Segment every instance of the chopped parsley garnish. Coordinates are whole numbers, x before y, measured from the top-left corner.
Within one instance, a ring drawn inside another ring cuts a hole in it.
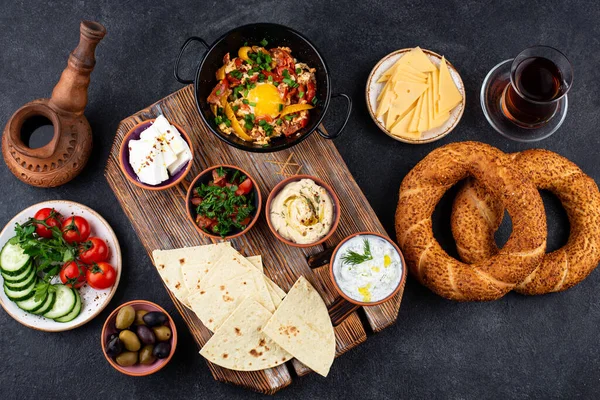
[[[312,100],[312,104],[315,105],[316,105],[318,101],[316,95]]]
[[[283,111],[284,105],[280,103],[278,107],[278,109],[281,113],[282,109]]]
[[[244,120],[245,124],[244,125],[247,130],[251,130],[254,128],[255,116],[254,114],[248,114],[244,116]]]
[[[262,47],[266,47],[268,45],[268,41],[266,39],[262,39],[260,43]]]
[[[288,70],[286,69],[285,68],[282,72],[283,77],[289,79],[290,79],[290,75]]]
[[[296,74],[298,75],[302,73],[302,69],[298,67],[297,69],[296,67]]]
[[[299,99],[303,97],[305,93],[306,92],[299,91],[298,96]]]
[[[267,77],[268,81],[272,83],[273,82],[273,78],[272,75],[270,75]]]
[[[234,70],[230,72],[230,75],[236,78],[237,79],[241,79],[243,74],[242,73],[242,72],[238,70]]]
[[[242,100],[243,104],[249,105],[248,104],[250,103],[248,99],[244,99]]]
[[[221,94],[221,90],[217,90],[216,93],[217,97],[218,96]]]
[[[254,102],[249,102],[249,105],[255,107],[256,107],[257,104]]]
[[[236,105],[232,107],[232,109],[235,113],[236,112],[239,110],[239,106]]]

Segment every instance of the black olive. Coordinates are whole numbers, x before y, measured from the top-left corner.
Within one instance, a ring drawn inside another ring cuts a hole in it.
[[[121,341],[118,336],[119,335],[111,335],[107,344],[106,351],[107,354],[111,357],[115,357],[121,353],[123,349],[123,345]]]
[[[145,345],[154,344],[156,341],[156,337],[154,333],[151,329],[144,325],[141,325],[137,326],[137,335],[141,342],[145,344]]]
[[[160,312],[149,312],[142,317],[144,322],[148,327],[152,327],[160,325],[164,325],[168,320],[167,316],[164,313]]]
[[[154,347],[153,354],[156,358],[163,359],[168,357],[171,351],[171,346],[170,342],[160,342]]]

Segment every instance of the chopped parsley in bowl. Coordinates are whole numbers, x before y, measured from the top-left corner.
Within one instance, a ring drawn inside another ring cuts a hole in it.
[[[257,220],[261,207],[261,197],[255,181],[244,171],[233,166],[222,165],[205,170],[196,178],[190,187],[188,194],[188,215],[194,223],[199,232],[214,238],[232,238],[244,234]]]

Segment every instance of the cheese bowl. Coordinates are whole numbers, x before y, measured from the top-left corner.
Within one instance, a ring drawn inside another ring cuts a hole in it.
[[[151,185],[141,182],[130,163],[129,152],[129,142],[132,140],[139,140],[142,132],[152,125],[155,119],[150,119],[141,122],[130,129],[123,139],[120,150],[119,159],[119,164],[122,171],[127,179],[136,186],[144,189],[156,191],[168,189],[180,183],[190,171],[193,163],[194,153],[192,142],[190,138],[183,128],[176,124],[172,123],[177,129],[190,148],[192,158],[186,165],[173,175],[158,185]]]
[[[378,128],[392,138],[401,142],[412,144],[421,144],[433,142],[442,138],[449,134],[458,124],[463,115],[466,104],[465,88],[459,73],[453,65],[447,60],[445,61],[451,78],[462,97],[461,102],[450,111],[448,119],[444,123],[437,127],[424,131],[419,139],[398,136],[391,133],[386,127],[383,117],[377,117],[376,112],[378,104],[378,98],[385,86],[385,82],[378,82],[383,75],[387,71],[401,58],[414,49],[406,48],[392,52],[381,59],[372,70],[367,80],[366,89],[366,99],[368,111]],[[442,62],[442,56],[430,50],[422,49],[422,51],[433,65],[439,68]]]
[[[272,152],[287,149],[303,141],[315,131],[325,139],[334,139],[342,133],[349,119],[352,108],[352,102],[349,96],[341,93],[333,94],[329,71],[326,63],[320,52],[316,48],[308,39],[298,32],[285,26],[269,23],[257,23],[237,27],[226,33],[210,45],[204,39],[194,36],[187,39],[182,46],[174,67],[175,78],[182,84],[194,84],[194,93],[198,111],[205,124],[211,132],[221,140],[232,146],[245,151],[256,152]],[[292,51],[292,55],[297,58],[299,62],[305,63],[315,68],[317,105],[310,112],[310,119],[307,125],[295,134],[288,137],[282,136],[274,139],[267,145],[256,144],[252,142],[245,141],[235,135],[223,133],[218,127],[207,99],[216,83],[216,72],[223,64],[223,59],[226,54],[236,54],[241,47],[254,43],[259,43],[263,40],[268,41],[270,47],[289,47]],[[179,70],[180,61],[187,47],[194,42],[200,43],[206,50],[205,54],[201,57],[193,79],[186,79],[181,76]],[[329,107],[330,101],[335,98],[340,98],[344,100],[347,108],[343,123],[335,132],[331,133],[326,132],[321,125]]]

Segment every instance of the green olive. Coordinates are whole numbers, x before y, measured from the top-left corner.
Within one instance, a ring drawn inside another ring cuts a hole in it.
[[[143,347],[139,353],[139,360],[140,364],[147,365],[151,364],[155,362],[156,358],[153,354],[154,346],[152,345],[147,345]]]
[[[138,310],[136,311],[135,312],[135,324],[138,325],[145,325],[145,323],[143,320],[143,316],[149,312],[146,310]]]
[[[117,356],[115,360],[119,366],[127,367],[132,366],[136,364],[138,360],[138,353],[136,352],[132,352],[128,351],[122,353]]]
[[[167,326],[160,326],[152,328],[152,329],[156,337],[157,341],[167,341],[171,339],[171,335],[172,335],[170,328]]]
[[[123,344],[126,350],[136,352],[141,348],[141,344],[139,338],[132,331],[128,330],[124,330],[120,332],[119,337],[120,340]]]
[[[117,329],[126,329],[130,327],[134,320],[136,316],[136,312],[132,306],[125,306],[120,309],[116,317],[116,322],[115,324]]]

